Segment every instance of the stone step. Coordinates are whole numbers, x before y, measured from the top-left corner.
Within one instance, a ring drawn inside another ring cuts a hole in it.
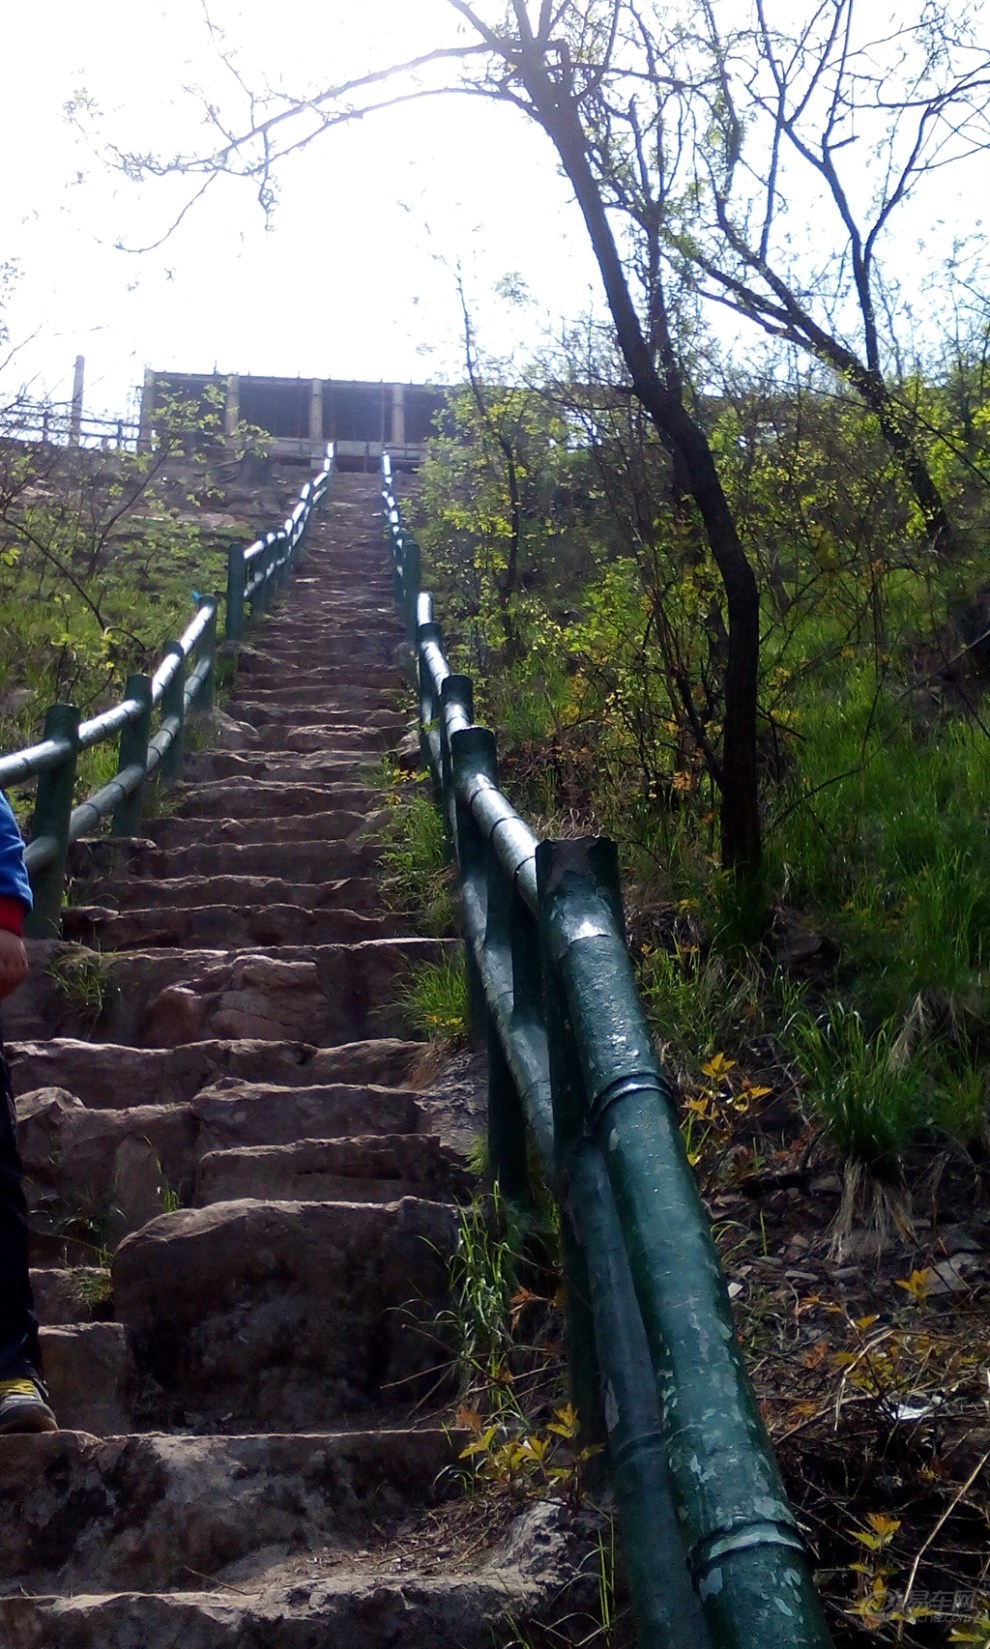
[[[462,1169],[444,1151],[436,1135],[400,1135],[356,1136],[345,1139],[299,1141],[283,1145],[246,1146],[204,1154],[196,1169],[192,1201],[195,1206],[247,1198],[274,1199],[282,1201],[359,1201],[386,1202],[409,1196],[427,1196],[440,1201],[466,1195],[469,1183]]]
[[[374,762],[382,753],[395,745],[408,729],[409,717],[392,718],[392,724],[385,727],[336,721],[329,715],[324,719],[315,710],[307,716],[304,724],[289,726],[273,721],[257,727],[257,743],[251,746],[262,754],[268,752],[346,754],[354,762]]]
[[[101,1321],[79,1324],[43,1327],[40,1336],[45,1377],[52,1406],[62,1428],[69,1432],[86,1432],[101,1436],[132,1430],[134,1405],[138,1389],[138,1375],[126,1331],[120,1323]],[[5,1461],[0,1453],[0,1485],[3,1481]],[[0,1486],[0,1500],[8,1513],[3,1490]],[[4,1567],[6,1579],[6,1530],[4,1542]]]
[[[127,1327],[144,1382],[144,1410],[149,1425],[198,1426],[223,1432],[322,1430],[379,1402],[412,1406],[432,1392],[442,1395],[451,1355],[443,1341],[440,1315],[447,1299],[447,1265],[456,1241],[456,1212],[446,1204],[409,1197],[394,1203],[238,1200],[162,1215],[122,1241],[111,1262],[117,1318]]]
[[[271,625],[256,631],[238,653],[236,686],[248,681],[253,688],[258,674],[275,672],[275,686],[294,681],[298,674],[296,657],[286,657],[280,647],[277,657],[270,643]],[[397,687],[402,685],[403,677],[396,669],[369,672],[354,670],[343,664],[324,649],[323,657],[310,668],[325,675],[327,680],[347,685],[363,685],[377,687],[390,683]],[[390,628],[393,639],[397,642],[401,639],[401,625],[394,621]],[[305,663],[300,663],[302,674],[307,677],[309,673]]]
[[[247,782],[258,780],[276,783],[316,785],[339,782],[343,776],[352,780],[363,775],[371,782],[380,764],[382,751],[361,752],[322,749],[311,753],[281,753],[274,751],[231,751],[219,750],[199,752],[187,765],[188,775],[198,781],[212,782],[232,778]]]
[[[401,936],[409,930],[411,918],[400,913],[367,914],[348,910],[311,910],[305,905],[278,902],[249,906],[223,904],[197,905],[163,900],[159,906],[120,913],[100,906],[67,907],[62,916],[62,937],[67,941],[119,951],[178,945],[214,946],[226,943],[234,947],[281,946],[291,943],[310,945],[359,942],[369,939]],[[188,899],[212,897],[211,881],[198,879],[187,890]]]
[[[409,1164],[403,1189],[383,1192],[380,1201],[430,1188],[432,1195],[445,1196],[461,1184],[455,1166],[431,1135],[416,1136],[424,1123],[423,1103],[417,1090],[354,1084],[342,1084],[280,1089],[261,1083],[230,1083],[228,1078],[184,1102],[135,1104],[89,1109],[66,1087],[47,1086],[23,1093],[18,1102],[18,1138],[33,1229],[52,1236],[97,1234],[107,1247],[167,1210],[170,1199],[192,1203],[202,1158],[262,1148],[302,1150],[307,1141],[320,1142],[327,1162],[339,1160],[338,1176],[372,1177],[368,1164],[378,1163],[378,1179],[398,1178],[403,1151]],[[229,1196],[258,1195],[265,1189],[256,1178],[251,1191],[231,1190]],[[271,1165],[287,1184],[291,1177],[274,1158]],[[352,1135],[361,1141],[352,1154],[345,1147]],[[269,1196],[286,1196],[273,1181]],[[389,1146],[376,1146],[375,1136],[384,1136]]]
[[[251,720],[248,713],[252,708],[269,712],[321,704],[338,712],[381,714],[409,713],[407,688],[396,675],[375,685],[353,684],[340,672],[300,671],[292,660],[287,660],[284,679],[268,685],[259,682],[254,672],[238,683],[234,698],[227,707],[238,719]]]
[[[170,794],[176,803],[175,816],[203,818],[263,818],[269,821],[308,814],[324,814],[338,808],[346,812],[363,814],[380,806],[382,792],[378,787],[347,782],[322,786],[299,784],[288,785],[263,781],[245,782],[231,779],[219,782],[176,786]],[[154,832],[157,821],[153,819],[144,824],[149,835]]]
[[[259,703],[256,699],[240,701],[230,706],[231,712],[240,720],[261,731],[282,728],[288,731],[313,726],[323,729],[353,730],[359,728],[373,728],[394,738],[401,738],[411,725],[410,711],[389,706],[370,707],[352,706],[331,707],[322,702],[320,697],[311,695],[303,703],[285,704],[275,700],[270,704]]]
[[[391,1038],[359,1041],[321,1048],[305,1041],[286,1039],[207,1039],[167,1048],[142,1048],[68,1038],[6,1042],[6,1050],[17,1094],[44,1087],[63,1087],[90,1109],[116,1109],[147,1103],[180,1104],[208,1093],[273,1104],[285,1090],[304,1093],[340,1085],[374,1088],[394,1088],[405,1088],[424,1051],[423,1044]]]
[[[4,1505],[4,1583],[6,1588],[88,1594],[96,1588],[159,1590],[222,1578],[231,1569],[311,1550],[346,1550],[392,1525],[416,1502],[430,1501],[436,1475],[452,1462],[457,1444],[440,1429],[333,1432],[260,1436],[120,1435],[97,1438],[69,1430],[36,1437],[5,1438],[0,1456],[0,1496]],[[93,1642],[122,1649],[124,1640],[104,1638]]]
[[[260,648],[242,650],[238,660],[237,690],[252,698],[256,692],[269,691],[278,692],[286,682],[297,682],[306,692],[318,686],[328,697],[343,693],[342,703],[348,703],[347,694],[370,690],[400,691],[409,684],[394,663],[384,667],[372,667],[336,662],[324,653],[315,662],[297,654],[284,657]],[[395,645],[400,646],[400,638],[396,634]]]
[[[108,1594],[89,1591],[77,1597],[15,1595],[0,1599],[0,1634],[6,1649],[205,1649],[323,1649],[326,1644],[345,1643],[352,1649],[382,1649],[383,1645],[402,1645],[404,1649],[493,1649],[509,1615],[517,1623],[532,1615],[535,1586],[526,1591],[510,1585],[517,1574],[506,1574],[486,1561],[481,1571],[433,1573],[407,1562],[379,1574],[365,1562],[340,1572],[339,1561],[322,1549],[302,1567],[295,1584],[268,1587],[257,1595],[238,1573],[237,1585],[217,1581],[215,1590],[145,1593],[123,1590]]]
[[[32,975],[6,1009],[6,1025],[13,1038],[45,1026],[54,1036],[67,1034],[87,1020],[113,1042],[154,1047],[225,1037],[282,1040],[301,1038],[322,1045],[399,1034],[404,1022],[398,999],[402,979],[417,967],[438,962],[456,941],[402,936],[354,943],[280,947],[277,956],[251,950],[163,949],[100,954],[47,941],[31,942]],[[85,997],[74,997],[60,985],[76,958],[95,971]]]
[[[100,1266],[79,1265],[74,1267],[65,1266],[31,1267],[31,1281],[36,1313],[43,1326],[58,1326],[108,1320],[112,1315],[112,1295],[109,1268]]]
[[[261,876],[220,874],[206,879],[199,875],[149,880],[110,873],[113,855],[90,857],[86,863],[87,874],[79,879],[76,885],[111,901],[121,910],[152,909],[164,906],[193,909],[205,898],[234,907],[247,908],[290,904],[308,911],[352,911],[367,915],[381,910],[380,881],[368,876],[343,877],[313,882]],[[63,925],[71,926],[70,905],[63,914]]]
[[[274,824],[272,817],[257,816],[238,817],[232,808],[228,817],[195,817],[186,809],[181,816],[171,816],[147,822],[148,837],[163,849],[220,843],[244,845],[262,843],[271,847],[273,835],[277,837],[279,845],[290,842],[357,842],[375,831],[383,816],[380,812],[358,812],[340,808],[324,811],[309,811],[296,815],[283,813]]]
[[[121,873],[156,881],[186,877],[237,876],[259,876],[293,882],[318,882],[368,874],[380,855],[380,845],[373,840],[327,840],[309,835],[309,839],[270,842],[222,840],[172,848],[160,847],[149,839],[130,838],[126,846],[108,841],[108,853],[92,858],[88,864],[117,862]],[[85,858],[76,861],[85,865]]]

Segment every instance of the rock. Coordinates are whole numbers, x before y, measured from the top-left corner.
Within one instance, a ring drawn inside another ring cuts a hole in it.
[[[52,1405],[63,1430],[108,1435],[125,1433],[133,1427],[133,1402],[137,1386],[136,1372],[125,1330],[119,1323],[99,1322],[45,1328],[41,1331],[43,1365]],[[0,1461],[0,1486],[4,1478]]]
[[[394,760],[397,767],[406,772],[417,772],[424,766],[421,750],[419,732],[408,732],[400,741],[394,753]]]
[[[247,722],[233,718],[221,710],[214,709],[210,715],[207,737],[210,744],[216,748],[223,750],[244,750],[257,745],[258,739],[256,729]]]
[[[132,1331],[139,1366],[166,1393],[166,1402],[248,1431],[273,1427],[289,1431],[333,1424],[341,1414],[365,1406],[372,1395],[388,1387],[410,1401],[418,1388],[414,1377],[435,1369],[445,1354],[431,1325],[446,1295],[446,1261],[455,1240],[454,1212],[447,1206],[411,1198],[391,1204],[235,1201],[163,1215],[123,1241],[112,1260],[117,1316]]]
[[[91,1320],[102,1320],[110,1315],[111,1299],[109,1271],[97,1266],[79,1266],[74,1268],[60,1267],[31,1268],[31,1284],[39,1322],[46,1326],[74,1324]]]
[[[201,996],[186,986],[173,985],[165,988],[153,999],[148,1016],[147,1039],[154,1046],[168,1048],[199,1041],[203,1037],[206,1018],[205,1005]]]
[[[287,962],[264,956],[249,956],[239,959],[226,974],[217,1004],[210,1013],[210,1028],[214,1036],[238,1038],[245,1037],[280,1040],[304,1034],[315,1025],[322,1025],[326,1016],[326,1001],[315,962]],[[205,992],[209,990],[212,976],[206,975],[201,984]]]
[[[360,1528],[372,1535],[374,1521],[394,1519],[413,1495],[422,1495],[455,1452],[442,1431],[385,1431],[374,1433],[256,1437],[118,1436],[101,1439],[70,1432],[4,1439],[0,1462],[0,1488],[5,1510],[5,1574],[7,1583],[41,1590],[158,1589],[216,1576],[254,1552],[285,1553],[318,1541],[324,1545]]]

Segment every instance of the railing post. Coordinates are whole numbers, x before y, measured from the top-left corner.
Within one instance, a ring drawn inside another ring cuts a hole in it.
[[[233,543],[228,546],[227,561],[227,580],[225,626],[225,639],[229,642],[240,643],[244,634],[244,609],[246,574],[243,546],[239,543]]]
[[[209,713],[215,706],[215,691],[217,640],[217,605],[214,598],[206,598],[212,605],[212,611],[199,643],[199,657],[209,659],[209,669],[202,679],[196,706],[201,713]]]
[[[421,579],[421,554],[419,545],[413,539],[405,538],[403,549],[403,566],[402,589],[403,607],[407,639],[411,645],[415,645],[418,625],[418,603]]]
[[[468,807],[457,795],[460,785],[481,772],[496,782],[497,760],[494,735],[488,729],[471,727],[454,733],[451,740],[451,812],[447,813],[448,797],[444,798],[446,816],[453,819],[457,859],[462,886],[473,899],[480,915],[486,910],[488,882],[487,849]],[[470,1017],[473,1039],[483,1046],[487,1038],[488,1012],[480,972],[470,942],[465,942]]]
[[[121,731],[117,773],[132,765],[139,765],[146,770],[153,704],[151,679],[147,675],[137,674],[127,678],[124,697],[136,699],[143,706],[140,714]],[[117,805],[112,816],[111,835],[118,837],[136,836],[139,832],[143,809],[145,785],[143,780],[140,786]]]
[[[75,706],[56,704],[45,713],[44,740],[64,740],[69,745],[65,757],[57,766],[39,776],[31,828],[31,839],[51,838],[55,844],[55,851],[50,862],[36,873],[33,885],[34,906],[25,923],[25,932],[32,938],[54,937],[58,934],[67,859],[69,825],[72,807],[78,747],[79,710]]]
[[[473,683],[468,676],[451,674],[442,682],[438,709],[441,759],[441,785],[444,802],[445,825],[452,839],[456,834],[457,825],[454,803],[453,778],[450,749],[450,737],[447,725],[447,711],[453,708],[460,709],[469,725],[473,720]]]
[[[168,780],[176,778],[181,771],[184,756],[185,702],[185,659],[180,647],[174,644],[165,656],[176,656],[176,667],[171,680],[162,695],[161,706],[162,719],[177,717],[177,728],[171,743],[162,758],[159,771],[162,778]]]
[[[556,885],[558,864],[570,862],[578,843],[545,841],[537,845],[536,856],[545,1014],[553,1106],[555,1149],[560,1184],[568,1184],[572,1155],[581,1149],[586,1129],[586,1102],[566,1002],[552,959],[548,930],[548,897]],[[562,1207],[561,1234],[566,1296],[567,1354],[573,1402],[580,1418],[582,1447],[607,1442],[587,1262],[566,1201]]]

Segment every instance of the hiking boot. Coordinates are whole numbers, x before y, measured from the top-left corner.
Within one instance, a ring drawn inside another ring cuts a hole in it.
[[[59,1429],[56,1418],[46,1399],[47,1395],[43,1386],[31,1376],[0,1380],[0,1435],[18,1433],[50,1432]]]

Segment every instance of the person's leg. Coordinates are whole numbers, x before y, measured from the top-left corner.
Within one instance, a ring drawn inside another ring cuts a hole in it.
[[[29,1271],[27,1212],[22,1186],[22,1173],[16,1138],[16,1116],[9,1072],[0,1038],[0,1431],[51,1429],[55,1424],[41,1379],[41,1355]]]

